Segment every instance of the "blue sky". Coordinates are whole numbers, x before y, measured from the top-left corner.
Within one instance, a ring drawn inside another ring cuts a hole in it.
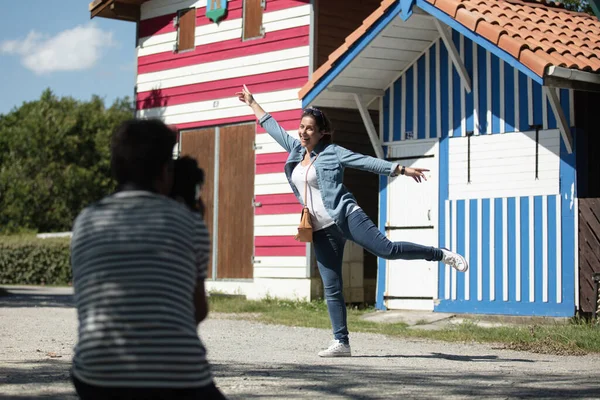
[[[117,97],[132,96],[135,82],[135,23],[97,18],[91,21],[88,6],[90,0],[28,0],[11,2],[11,8],[3,7],[0,16],[0,114],[4,114],[26,101],[38,99],[45,88],[51,88],[58,96],[70,96],[87,101],[94,93],[102,97],[109,106]]]

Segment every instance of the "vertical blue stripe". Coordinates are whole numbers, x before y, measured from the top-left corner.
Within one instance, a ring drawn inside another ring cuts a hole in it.
[[[457,205],[456,210],[457,214],[456,218],[457,228],[456,232],[457,232],[456,242],[454,250],[460,254],[465,254],[465,200],[456,200]],[[464,300],[464,291],[465,289],[464,274],[460,273],[456,274],[457,283],[456,288],[457,300]]]
[[[520,131],[524,132],[530,130],[528,104],[532,100],[528,98],[528,79],[526,75],[519,71],[519,109]]]
[[[521,205],[521,217],[520,221],[521,233],[521,244],[520,242],[521,250],[521,302],[529,302],[529,255],[531,250],[529,247],[529,215],[531,210],[528,197],[523,197],[520,199]]]
[[[390,115],[390,89],[386,89],[383,99],[383,136],[384,143],[390,141],[389,121]]]
[[[465,92],[465,99],[466,121],[466,131],[470,132],[474,131],[474,90],[471,90],[471,93]],[[465,37],[464,40],[465,49],[464,47],[465,62],[465,66],[469,77],[474,77],[473,56],[473,42],[469,39]],[[473,87],[476,83],[472,83]]]
[[[448,248],[449,246],[445,239],[446,219],[445,206],[445,202],[440,198],[439,210],[438,214],[439,218],[438,243],[440,248]],[[438,262],[438,298],[443,300],[446,296],[445,289],[445,264]]]
[[[406,133],[406,138],[409,139],[409,133],[412,132],[414,138],[413,126],[414,128],[413,119],[413,107],[416,106],[413,101],[414,83],[413,85],[414,73],[414,67],[410,67],[406,72],[403,79],[406,79],[406,119],[404,128]]]
[[[415,138],[421,139],[425,139],[426,137],[425,123],[426,117],[425,113],[426,109],[426,87],[425,83],[426,79],[426,62],[425,55],[422,55],[420,59],[417,61],[418,69],[417,77],[414,77],[417,79],[418,91],[417,101],[418,107],[417,111],[418,121],[417,131],[413,133]]]
[[[573,121],[570,121],[570,107],[569,90],[567,89],[561,89],[560,92],[560,102],[568,123],[568,126],[571,127],[574,125]]]
[[[500,90],[499,73],[500,67],[499,65],[500,61],[498,57],[493,54],[491,56],[491,77],[488,78],[492,80],[492,133],[498,133],[500,129]]]
[[[477,292],[478,268],[477,257],[480,250],[479,239],[477,236],[477,200],[475,199],[470,200],[470,220],[469,229],[470,233],[469,238],[469,252],[468,256],[469,266],[468,272],[470,280],[470,288],[469,292],[471,301],[477,301]]]
[[[535,285],[534,284],[535,292],[535,302],[542,302],[542,264],[543,266],[542,238],[542,199],[541,195],[534,197],[534,253],[535,265],[534,269]]]
[[[445,202],[448,198],[449,164],[449,140],[447,137],[440,139],[439,150],[439,165],[438,169],[439,173],[439,200],[438,204],[439,226],[438,234],[440,247],[449,247],[449,243],[446,243],[445,238],[446,227]],[[441,299],[445,298],[445,265],[439,262],[438,267],[438,286],[439,298]]]
[[[557,268],[556,260],[557,262],[556,251],[557,238],[556,225],[556,196],[548,196],[548,247],[547,245],[548,253],[548,298],[549,302],[556,302],[556,275]]]
[[[514,98],[515,94],[514,79],[514,69],[509,63],[504,63],[504,77],[505,121],[505,132],[515,132],[515,105]]]
[[[448,75],[448,54],[445,44],[444,46],[441,41],[437,43],[440,47],[440,86],[441,104],[441,108],[439,117],[441,121],[442,138],[448,137],[449,123],[449,116],[448,95],[449,97],[448,86],[449,82]]]
[[[502,283],[503,281],[503,238],[502,223],[504,210],[502,210],[502,198],[496,198],[492,200],[495,202],[494,207],[495,214],[494,217],[494,223],[495,227],[494,232],[494,243],[495,247],[494,252],[494,271],[495,275],[494,278],[495,300],[499,302],[503,301]]]
[[[461,136],[461,124],[462,120],[461,111],[461,94],[463,90],[462,87],[460,77],[456,68],[453,65],[452,72],[453,98],[453,135],[457,137]],[[452,31],[453,35],[452,36],[455,47],[459,50],[460,42],[460,34],[455,30]]]
[[[402,129],[401,124],[402,97],[401,85],[403,77],[400,77],[393,85],[394,95],[393,110],[394,114],[393,116],[393,120],[392,135],[393,141],[401,141],[401,133]],[[411,103],[407,101],[407,104]]]
[[[385,228],[385,224],[387,220],[387,189],[388,177],[381,175],[379,179],[379,219],[378,223],[380,231],[386,236]],[[384,303],[384,294],[386,290],[386,261],[382,258],[378,258],[377,284],[376,287],[376,308],[382,310],[386,309]]]
[[[508,279],[509,301],[516,301],[516,277],[515,273],[516,269],[516,255],[515,248],[519,245],[516,241],[516,201],[519,200],[512,197],[508,199],[508,240]]]
[[[568,154],[563,140],[560,140],[560,164],[561,222],[562,240],[561,244],[562,252],[562,297],[563,303],[574,309],[575,289],[574,283],[575,275],[575,259],[575,252],[579,250],[575,246],[575,236],[577,233],[574,228],[575,218],[579,217],[575,214],[575,207],[572,206],[571,188],[575,181],[575,175],[576,171],[575,166],[575,152]],[[578,129],[573,129],[573,137],[576,138],[579,133]],[[574,192],[574,196],[578,195],[575,187]]]
[[[540,84],[533,82],[532,85],[532,93],[533,99],[529,100],[533,102],[533,113],[534,117],[533,119],[535,125],[543,125],[542,97],[542,88]]]
[[[477,50],[478,74],[479,82],[474,83],[479,86],[479,93],[478,91],[479,98],[478,102],[479,107],[478,114],[479,112],[478,118],[480,126],[480,132],[487,132],[487,83],[486,54],[486,50],[482,47],[478,45]]]
[[[547,99],[546,102],[547,111],[548,119],[548,128],[551,129],[556,129],[558,125],[557,124],[557,119],[554,113],[551,105],[549,99]],[[555,90],[554,88],[550,88],[549,90]]]
[[[490,301],[489,279],[490,279],[489,265],[490,251],[490,231],[491,227],[489,222],[490,220],[490,199],[482,199],[482,235],[481,239],[482,241],[481,245],[482,257],[482,301]]]
[[[430,56],[430,63],[429,67],[430,75],[430,91],[429,95],[430,99],[430,117],[430,132],[429,134],[431,138],[437,137],[437,116],[438,112],[437,107],[437,96],[436,65],[436,47],[440,44],[438,42],[429,50]]]

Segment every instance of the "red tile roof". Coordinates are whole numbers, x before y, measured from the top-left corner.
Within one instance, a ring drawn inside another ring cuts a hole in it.
[[[596,73],[600,73],[600,21],[595,17],[587,14],[568,11],[559,3],[530,0],[425,0],[467,28],[490,41],[517,59],[538,76],[543,77],[547,66],[557,66]],[[348,36],[344,44],[329,56],[328,61],[317,70],[298,94],[302,99],[330,69],[335,63],[396,1],[384,0],[381,5],[355,32]]]

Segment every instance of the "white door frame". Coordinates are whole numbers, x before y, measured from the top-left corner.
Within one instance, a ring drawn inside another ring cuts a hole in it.
[[[407,158],[411,159],[418,158],[425,156],[432,156],[435,158],[438,171],[432,171],[439,177],[439,139],[429,139],[427,140],[408,140],[389,144],[387,151],[388,160],[402,164],[402,158]],[[384,296],[384,304],[387,309],[433,310],[437,295],[437,289],[431,300],[409,299],[386,299],[388,292],[388,286],[390,269],[388,260],[386,263],[386,272]],[[432,221],[434,226],[433,231],[434,237],[439,238],[439,185],[434,190],[435,194],[435,198],[432,210],[433,216]],[[439,287],[439,272],[437,267],[434,267],[434,275],[435,287]],[[388,219],[390,214],[389,209],[392,204],[389,197],[391,195],[388,190],[387,208]],[[386,227],[389,226],[389,221],[386,221]],[[436,184],[439,184],[439,180],[436,180]],[[399,158],[401,160],[394,161]],[[435,243],[439,244],[439,240]]]

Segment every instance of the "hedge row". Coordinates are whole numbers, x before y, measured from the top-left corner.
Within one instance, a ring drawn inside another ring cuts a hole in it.
[[[70,261],[70,238],[41,239],[29,236],[0,236],[0,284],[69,285],[72,281],[72,277]]]

